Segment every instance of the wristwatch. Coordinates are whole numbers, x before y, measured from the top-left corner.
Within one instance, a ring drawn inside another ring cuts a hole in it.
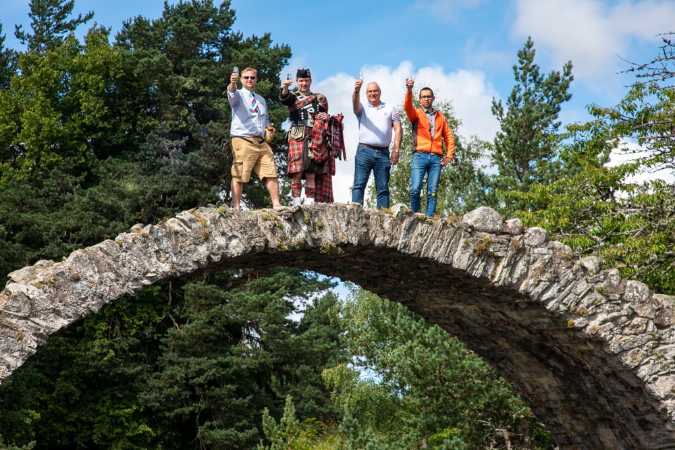
[[[400,150],[398,149],[392,149],[392,152],[395,153],[399,153]]]

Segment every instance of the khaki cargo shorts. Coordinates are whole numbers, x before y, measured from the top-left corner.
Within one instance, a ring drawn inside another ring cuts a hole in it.
[[[245,183],[249,181],[251,176],[251,172],[254,171],[262,181],[266,178],[277,178],[277,173],[273,153],[269,145],[264,141],[259,144],[255,143],[258,138],[248,138],[232,137],[233,162],[231,172],[232,176],[235,181]]]

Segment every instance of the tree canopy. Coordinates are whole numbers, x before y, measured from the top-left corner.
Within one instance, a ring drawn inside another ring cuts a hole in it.
[[[31,23],[31,31],[25,31],[21,25],[15,25],[15,35],[21,43],[27,45],[27,51],[44,55],[47,50],[56,48],[64,41],[69,34],[75,30],[78,26],[87,22],[93,17],[93,12],[89,12],[83,16],[79,14],[74,18],[70,19],[74,6],[74,0],[31,0],[29,4]]]
[[[534,62],[536,52],[533,41],[529,37],[522,49],[518,51],[518,64],[513,66],[515,84],[506,102],[506,111],[501,101],[493,100],[492,111],[502,127],[496,134],[491,160],[499,172],[494,181],[496,188],[502,191],[528,191],[533,183],[548,183],[562,176],[558,159],[558,145],[560,138],[557,132],[561,123],[557,120],[562,104],[570,99],[569,86],[573,79],[571,62],[564,64],[562,71],[553,71],[547,76],[541,75],[539,66]],[[522,205],[507,205],[507,211],[523,208]]]

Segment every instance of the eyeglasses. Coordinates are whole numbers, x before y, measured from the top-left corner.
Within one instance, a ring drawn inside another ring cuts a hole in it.
[[[254,76],[243,76],[242,79],[256,79],[256,77]]]
[[[420,96],[421,99],[428,99],[435,98],[431,95],[428,95],[424,96]]]

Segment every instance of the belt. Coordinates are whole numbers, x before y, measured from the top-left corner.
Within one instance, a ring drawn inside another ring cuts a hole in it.
[[[367,144],[360,142],[359,141],[358,145],[367,147],[373,149],[381,151],[389,151],[389,147],[378,146]]]
[[[233,138],[238,138],[243,139],[248,142],[254,144],[258,145],[263,143],[265,140],[263,137],[259,136],[230,136]],[[260,142],[253,142],[249,139],[253,139],[256,138],[260,139]]]

